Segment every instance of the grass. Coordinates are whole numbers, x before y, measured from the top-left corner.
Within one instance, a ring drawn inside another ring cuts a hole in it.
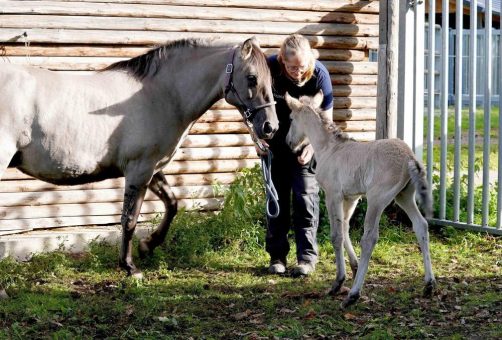
[[[335,276],[334,257],[328,234],[324,207],[319,239],[320,247],[320,262],[316,271],[310,278],[296,279],[289,276],[271,276],[267,274],[268,257],[264,250],[263,197],[258,169],[244,175],[228,194],[225,207],[219,215],[182,212],[176,218],[167,242],[155,251],[152,258],[136,261],[146,276],[140,281],[127,277],[117,267],[118,247],[94,242],[86,253],[70,254],[60,251],[34,256],[31,261],[20,263],[8,258],[0,261],[0,283],[11,297],[0,304],[0,339],[46,338],[55,339],[83,339],[98,338],[121,339],[210,339],[229,338],[256,339],[351,338],[374,339],[407,338],[473,338],[494,339],[502,337],[502,244],[499,238],[447,228],[431,228],[431,253],[439,287],[432,298],[422,298],[423,268],[417,243],[409,225],[395,221],[398,215],[392,206],[382,221],[380,238],[372,257],[361,300],[355,306],[343,311],[339,306],[344,296],[329,297],[325,294]],[[364,207],[364,203],[355,213],[352,233],[357,253]],[[295,254],[290,253],[289,262],[294,264]],[[349,273],[348,286],[353,282]]]
[[[490,118],[490,134],[491,142],[489,156],[489,167],[493,170],[497,169],[498,162],[499,114],[499,110],[498,106],[494,106],[491,111]],[[482,167],[483,153],[484,117],[484,112],[482,108],[478,108],[475,117],[475,130],[476,134],[475,157],[477,166]],[[461,133],[462,139],[460,163],[464,165],[463,168],[467,169],[468,151],[469,115],[468,109],[463,109],[462,114]],[[454,154],[455,122],[454,109],[450,108],[448,112],[447,133],[448,138],[447,149],[447,159],[449,164],[453,164]],[[440,163],[441,148],[440,143],[441,119],[437,115],[434,120],[434,140],[433,161],[436,165]],[[426,116],[424,122],[424,136],[428,135],[428,117]],[[424,161],[426,162],[427,153],[424,151]]]

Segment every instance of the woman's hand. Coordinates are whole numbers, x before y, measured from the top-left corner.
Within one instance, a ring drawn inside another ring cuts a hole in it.
[[[313,156],[314,152],[313,148],[311,144],[307,144],[303,149],[301,153],[297,158],[299,163],[302,165],[309,163]]]

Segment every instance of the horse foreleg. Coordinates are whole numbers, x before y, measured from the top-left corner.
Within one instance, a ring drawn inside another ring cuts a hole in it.
[[[368,270],[369,262],[371,255],[379,237],[379,224],[381,216],[385,208],[390,202],[392,198],[385,201],[385,197],[373,196],[368,194],[367,199],[368,205],[364,223],[364,232],[361,241],[361,256],[356,276],[352,287],[346,299],[342,303],[341,307],[344,308],[356,302],[360,296],[360,291],[364,282],[365,276]]]
[[[396,202],[406,213],[412,222],[413,228],[421,250],[423,259],[425,274],[425,281],[424,296],[430,296],[435,288],[436,283],[432,268],[429,246],[428,224],[425,218],[423,217],[418,208],[415,201],[415,189],[410,183],[396,198]]]
[[[343,198],[338,195],[333,195],[326,192],[326,200],[330,222],[331,242],[334,248],[336,265],[336,277],[329,294],[334,295],[339,292],[345,280],[346,276],[345,259],[344,260],[343,245],[344,240],[343,227],[344,214],[343,207]]]
[[[128,275],[140,278],[142,277],[141,271],[134,265],[132,258],[132,240],[139,215],[146,191],[146,185],[139,185],[126,184],[121,222],[123,230],[119,261],[120,267],[127,271]]]
[[[165,206],[166,211],[160,224],[156,230],[149,236],[141,240],[139,244],[139,252],[142,257],[152,253],[155,247],[163,243],[169,229],[171,223],[177,212],[177,202],[176,198],[168,184],[164,175],[160,171],[153,176],[148,188],[158,197],[161,199]]]

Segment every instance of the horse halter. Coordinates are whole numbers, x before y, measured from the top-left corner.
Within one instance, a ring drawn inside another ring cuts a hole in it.
[[[227,84],[225,88],[225,100],[228,93],[232,92],[238,100],[239,104],[244,110],[242,114],[245,121],[248,126],[252,127],[252,121],[254,117],[259,110],[277,104],[273,101],[254,107],[248,107],[244,102],[240,96],[235,88],[233,81],[234,59],[237,48],[233,48],[230,61],[228,64],[226,64],[225,72],[228,78]]]

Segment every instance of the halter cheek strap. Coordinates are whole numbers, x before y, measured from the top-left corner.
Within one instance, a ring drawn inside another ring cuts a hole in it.
[[[252,121],[256,113],[260,110],[267,107],[275,105],[277,103],[274,101],[270,102],[254,107],[248,107],[244,102],[240,96],[235,88],[233,81],[234,59],[237,48],[234,48],[230,57],[230,61],[227,65],[226,63],[225,72],[227,75],[227,84],[224,91],[225,95],[225,100],[229,92],[232,92],[238,100],[239,104],[244,110],[242,114],[245,121],[248,126],[252,127]]]

